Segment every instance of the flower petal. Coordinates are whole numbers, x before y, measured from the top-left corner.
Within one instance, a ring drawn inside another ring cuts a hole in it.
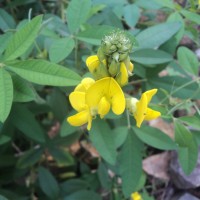
[[[146,95],[147,99],[147,103],[148,105],[154,95],[157,93],[157,89],[152,89],[150,90],[149,90],[143,93],[142,95]]]
[[[136,126],[139,127],[141,126],[142,122],[143,122],[145,117],[147,113],[147,97],[146,95],[142,95],[141,99],[136,103],[136,107],[137,107],[135,114],[134,112],[134,117],[136,120]]]
[[[110,104],[106,98],[107,97],[102,97],[98,105],[98,115],[99,113],[101,118],[102,118],[109,112],[110,108]]]
[[[95,83],[95,80],[91,78],[84,78],[78,86],[77,85],[74,91],[86,92],[89,87]]]
[[[72,106],[76,111],[82,111],[85,107],[86,106],[85,103],[85,93],[83,92],[74,91],[76,92],[72,92],[69,96],[69,99]]]
[[[100,62],[97,55],[92,55],[94,56],[89,56],[86,60],[86,64],[90,72],[93,73],[95,69],[97,69],[99,66]]]
[[[111,102],[112,109],[114,113],[118,115],[122,113],[124,111],[125,107],[125,98],[123,92],[117,82],[111,77],[105,77],[107,78],[103,78],[97,81],[90,87],[86,93],[86,105],[87,103],[90,108],[97,107],[102,97],[106,97],[107,100]]]
[[[152,120],[158,118],[161,114],[161,113],[152,109],[148,108],[147,109],[147,114],[144,119],[147,120]]]
[[[69,123],[73,126],[81,126],[87,123],[89,118],[89,114],[88,110],[83,110],[85,111],[82,111],[74,115],[67,118],[68,123]]]
[[[120,84],[118,85],[123,86],[127,84],[128,82],[128,74],[127,69],[124,63],[122,62],[120,66],[120,72],[116,77],[116,81]]]

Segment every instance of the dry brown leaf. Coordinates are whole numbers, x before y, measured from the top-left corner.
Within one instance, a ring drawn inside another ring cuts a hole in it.
[[[169,152],[165,152],[163,153],[162,153],[148,157],[147,158],[143,160],[143,170],[148,174],[153,176],[154,177],[164,180],[168,181],[170,179],[168,174],[168,170],[170,158],[170,154]]]

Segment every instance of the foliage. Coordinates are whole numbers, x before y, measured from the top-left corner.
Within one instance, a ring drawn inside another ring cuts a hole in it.
[[[200,113],[196,100],[200,98],[199,71],[199,62],[193,51],[199,45],[197,26],[200,20],[197,7],[193,1],[186,1],[184,5],[176,3],[171,0],[148,0],[138,0],[134,1],[118,0],[107,1],[103,0],[39,1],[33,0],[14,1],[0,2],[4,9],[0,9],[0,112],[0,199],[11,199],[25,200],[38,198],[43,200],[60,199],[66,200],[85,199],[103,199],[103,195],[99,194],[99,189],[105,190],[108,198],[112,200],[130,199],[131,193],[139,191],[145,200],[154,199],[147,192],[145,182],[146,177],[142,169],[142,159],[148,155],[147,147],[162,150],[174,150],[178,152],[180,165],[186,174],[190,174],[196,166],[200,141],[199,137],[200,125],[199,127]],[[87,71],[85,62],[87,57],[96,54],[103,37],[113,31],[114,30],[126,30],[133,44],[133,49],[130,55],[131,61],[134,65],[134,75],[129,78],[129,84],[122,89],[128,94],[135,97],[141,96],[141,92],[154,88],[158,88],[158,92],[149,106],[160,111],[164,120],[174,124],[175,137],[172,139],[162,131],[160,127],[154,128],[144,124],[140,128],[136,127],[134,118],[126,115],[114,116],[110,113],[102,121],[98,118],[94,120],[92,128],[89,133],[85,126],[79,127],[72,127],[65,120],[74,113],[68,99],[69,95],[84,77],[93,76]],[[84,158],[84,144],[94,146],[100,155],[96,157]],[[193,45],[193,50],[180,43],[184,37],[188,37]],[[179,110],[184,110],[185,116],[180,117],[176,115]],[[165,19],[157,19],[159,11]],[[73,150],[77,145],[79,152]],[[191,109],[195,110],[195,114],[191,114]],[[83,152],[83,156],[78,154]]]

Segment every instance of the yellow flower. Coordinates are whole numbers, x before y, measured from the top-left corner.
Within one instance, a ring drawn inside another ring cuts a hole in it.
[[[92,119],[93,116],[91,115],[90,110],[88,106],[85,101],[85,98],[86,92],[95,82],[93,79],[89,78],[84,78],[82,81],[69,96],[69,99],[72,106],[78,113],[74,115],[67,118],[67,121],[73,126],[81,126],[87,123],[88,123],[87,129],[89,130],[91,129]]]
[[[131,194],[131,200],[142,200],[142,199],[141,195],[137,192],[135,192]]]
[[[95,82],[88,90],[86,94],[86,102],[87,104],[90,108],[92,113],[96,113],[100,115],[101,119],[102,118],[109,112],[110,108],[111,108],[113,112],[117,115],[119,115],[123,113],[125,108],[125,99],[124,94],[117,82],[111,77],[106,77]]]
[[[154,95],[156,94],[157,90],[158,89],[151,89],[153,90],[149,90],[143,93],[140,100],[138,100],[135,98],[127,99],[127,107],[132,114],[133,112],[133,115],[136,121],[136,126],[139,127],[140,127],[143,121],[146,120],[150,120],[155,119],[161,115],[161,113],[152,109],[148,108],[148,105]]]
[[[102,78],[105,77],[109,76],[108,71],[106,65],[106,60],[100,61],[97,55],[92,55],[94,56],[89,56],[86,61],[86,64],[90,72],[97,80]]]

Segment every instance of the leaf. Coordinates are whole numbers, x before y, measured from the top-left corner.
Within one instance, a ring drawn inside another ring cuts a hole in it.
[[[187,116],[179,117],[179,120],[185,123],[189,126],[194,127],[192,128],[199,129],[200,131],[200,125],[199,121],[200,121],[199,115],[195,115],[197,116]]]
[[[38,174],[39,184],[42,190],[49,198],[53,200],[58,199],[60,190],[59,186],[56,180],[53,175],[48,171],[50,170],[48,170],[43,167],[39,167]]]
[[[57,64],[51,63],[47,61],[43,60],[27,60],[25,61],[21,61],[13,63],[8,66],[7,67],[14,72],[23,78],[34,83],[45,85],[62,86],[71,86],[76,85],[80,82],[81,78],[79,75],[72,71],[68,69]]]
[[[0,29],[4,31],[5,31],[9,29],[14,29],[15,27],[15,22],[12,16],[5,11],[5,10],[0,8]]]
[[[6,135],[0,135],[0,145],[4,144],[10,141],[11,139],[12,138]]]
[[[63,137],[67,136],[72,134],[78,130],[80,130],[78,128],[70,125],[66,120],[67,119],[64,119],[61,126],[60,132],[60,136]]]
[[[78,179],[70,179],[66,181],[61,183],[60,185],[61,189],[61,194],[62,192],[63,196],[65,195],[69,195],[78,191],[82,190],[86,190],[90,187],[88,183],[89,182],[84,181],[86,180]]]
[[[1,195],[0,196],[0,200],[9,200],[7,198]]]
[[[134,131],[138,138],[144,142],[145,143],[156,148],[163,150],[172,150],[177,149],[177,147],[173,140],[171,138],[161,131],[159,129],[147,126],[144,126],[140,128],[133,128]]]
[[[116,161],[117,151],[116,153],[115,144],[112,135],[112,131],[108,125],[105,121],[96,119],[93,123],[92,128],[89,134],[91,139],[92,143],[99,153],[106,161],[112,165],[114,165]]]
[[[124,126],[120,126],[120,127],[115,128],[112,133],[113,138],[115,142],[116,148],[116,149],[120,147],[125,141],[127,137],[128,133],[128,128]]]
[[[29,138],[34,140],[38,142],[45,142],[45,140],[44,131],[36,120],[34,116],[25,106],[21,105],[17,105],[13,107],[12,111],[13,115],[11,115],[12,121],[12,122],[15,126],[16,127]]]
[[[179,47],[177,52],[178,60],[178,61],[182,68],[184,68],[184,70],[194,75],[198,76],[199,67],[199,63],[197,57],[192,51],[185,47]]]
[[[200,21],[200,16],[196,13],[195,13],[182,9],[181,11],[181,15],[182,13],[185,17],[187,19],[197,24],[198,26]]]
[[[25,53],[33,43],[35,39],[36,38],[40,28],[42,20],[42,16],[40,15],[33,19],[27,24],[22,28],[15,33],[12,37],[7,46],[5,53],[4,60],[13,60],[18,57]]]
[[[17,163],[17,167],[23,169],[33,166],[35,164],[40,160],[44,149],[42,148],[38,148],[36,149],[32,149],[27,151],[19,158]]]
[[[85,42],[95,45],[100,45],[101,43],[101,41],[102,37],[114,30],[117,28],[105,25],[100,25],[102,26],[93,26],[88,28],[84,31],[77,34],[77,39],[78,39]]]
[[[176,120],[175,121],[175,140],[178,144],[179,146],[178,150],[179,160],[181,166],[184,172],[188,175],[192,172],[195,167],[197,163],[198,155],[198,146],[196,141],[192,134],[189,130],[185,128],[186,127]]]
[[[135,61],[136,62],[146,65],[159,64],[165,63],[173,60],[173,57],[169,54],[161,50],[147,49],[138,49],[140,50],[135,50],[131,55],[131,59]]]
[[[160,4],[164,7],[169,7],[167,8],[175,9],[175,5],[172,0],[165,0],[159,1],[161,0],[155,0],[156,3]]]
[[[91,1],[89,0],[72,0],[69,4],[67,9],[66,11],[66,15],[69,28],[70,32],[73,33],[77,32],[81,25],[86,22],[88,14],[89,14],[91,6]]]
[[[13,33],[9,32],[4,33],[6,34],[0,35],[0,45],[1,43],[0,50],[0,54],[2,54],[7,46],[8,43],[12,35],[12,34]]]
[[[140,9],[134,4],[130,4],[126,5],[123,9],[124,17],[125,21],[130,27],[134,27],[137,23],[140,17]]]
[[[18,76],[16,75],[12,75],[13,84],[14,88],[14,96],[13,101],[18,102],[26,102],[34,100],[36,97],[36,92],[31,84],[24,80]]]
[[[142,174],[142,155],[141,157],[142,144],[138,139],[133,132],[131,128],[125,142],[122,147],[121,152],[120,150],[118,159],[119,167],[119,172],[121,176],[122,180],[122,186],[123,194],[124,194],[126,198],[130,197],[131,193],[134,192],[139,182],[140,178]]]
[[[195,82],[191,81],[191,79],[187,78],[183,78],[179,76],[165,76],[167,77],[163,77],[159,78],[157,77],[149,78],[148,81],[147,85],[148,84],[147,88],[160,88],[164,89],[169,92],[171,96],[176,97],[178,97],[182,99],[195,98],[200,98],[199,92],[199,85]],[[187,83],[188,83],[191,82],[191,84],[184,85]],[[162,91],[158,90],[158,94]]]
[[[57,63],[61,61],[67,57],[71,52],[73,49],[75,45],[75,43],[73,39],[71,38],[61,38],[63,39],[59,39],[53,42],[54,43],[50,46],[49,53],[50,61]]]
[[[8,116],[10,112],[13,98],[13,85],[11,77],[9,73],[1,67],[0,68],[0,121],[3,122],[5,121]]]
[[[64,200],[102,200],[102,198],[96,193],[90,190],[82,190],[78,191],[72,194],[65,197],[64,196]]]
[[[156,48],[160,46],[160,45],[164,43],[172,37],[181,27],[181,23],[179,22],[168,22],[153,26],[144,30],[137,35],[136,38],[139,44],[139,47],[146,48]]]

